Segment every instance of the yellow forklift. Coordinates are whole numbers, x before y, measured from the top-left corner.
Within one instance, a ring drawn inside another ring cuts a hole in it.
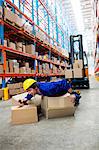
[[[88,61],[87,56],[85,51],[83,51],[82,35],[71,35],[70,38],[70,51],[69,60],[72,67],[73,69],[73,64],[75,60],[82,60],[83,64],[83,68],[82,69],[83,73],[83,77],[81,78],[74,78],[70,80],[72,80],[72,84],[75,89],[78,88],[85,88],[89,89],[90,87],[89,82],[88,67]]]

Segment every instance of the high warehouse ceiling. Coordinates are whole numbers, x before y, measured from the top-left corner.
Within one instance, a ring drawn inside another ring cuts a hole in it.
[[[90,50],[91,52],[93,49],[93,42],[92,44],[93,36],[93,20],[94,22],[93,15],[93,0],[60,0],[60,1],[63,5],[64,13],[67,17],[67,19],[70,23],[73,29],[76,31],[75,33],[76,35],[78,30],[78,35],[79,33],[83,34],[84,44],[85,50],[88,51]]]

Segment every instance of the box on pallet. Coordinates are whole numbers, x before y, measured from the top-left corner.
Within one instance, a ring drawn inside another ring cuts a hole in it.
[[[38,108],[34,105],[27,105],[26,107],[26,105],[22,107],[17,106],[13,106],[11,109],[11,123],[14,124],[20,124],[33,123],[38,122],[37,109]]]
[[[14,22],[16,26],[21,27],[23,27],[24,23],[25,22],[23,18],[21,18],[16,14],[14,15],[15,19]]]
[[[81,68],[75,68],[73,71],[74,75],[74,78],[82,78],[83,76],[83,72]]]
[[[66,69],[65,72],[65,78],[68,79],[69,78],[73,78],[72,69]]]
[[[81,68],[82,70],[83,66],[83,61],[81,60],[75,60],[75,63],[73,65],[74,70],[76,68]]]
[[[12,22],[12,23],[15,22],[15,15],[10,9],[4,8],[4,20]]]
[[[72,115],[74,115],[75,111],[74,103],[72,102],[74,99],[74,97],[71,97],[70,94],[66,94],[66,95],[58,97],[44,97],[44,99],[42,101],[41,105],[43,112],[48,120],[48,118],[51,118],[62,117]]]

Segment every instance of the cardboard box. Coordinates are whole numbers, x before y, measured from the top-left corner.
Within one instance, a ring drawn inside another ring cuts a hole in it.
[[[44,97],[44,99],[43,99],[41,104],[42,110],[48,120],[48,118],[62,117],[67,116],[74,115],[76,107],[75,109],[74,104],[73,102],[72,102],[74,98],[75,97],[71,97],[70,94],[65,94],[64,96],[56,97]]]
[[[4,95],[3,89],[0,89],[0,100]]]
[[[9,89],[9,95],[12,96],[18,94],[16,91],[16,89]]]
[[[6,61],[6,73],[9,73],[9,63],[10,62]]]
[[[24,73],[26,74],[26,67],[20,67],[19,71],[20,71],[21,74],[25,74]]]
[[[26,53],[26,48],[24,44],[22,48],[23,53]]]
[[[75,63],[73,65],[73,69],[80,68],[82,69],[83,67],[83,61],[81,60],[75,60]]]
[[[65,77],[66,79],[73,78],[72,69],[66,69],[65,72]]]
[[[14,73],[14,64],[13,60],[9,60],[9,71],[10,73]]]
[[[28,45],[27,44],[25,48],[26,52],[27,53],[35,55],[35,46],[32,44]]]
[[[19,67],[14,67],[14,73],[19,74]]]
[[[14,89],[21,88],[23,87],[23,83],[21,81],[20,83],[8,84],[7,83],[7,87],[10,89]]]
[[[74,78],[82,78],[83,76],[83,72],[81,68],[75,68],[73,71],[74,75]]]
[[[16,48],[16,44],[12,42],[9,42],[9,47],[10,47],[15,50]]]
[[[82,69],[83,67],[83,60],[78,60],[78,67]]]
[[[25,64],[25,67],[29,68],[29,63],[27,61]]]
[[[19,124],[23,124],[32,123],[38,122],[37,109],[38,108],[34,105],[27,105],[19,108],[19,106],[13,106],[11,109],[11,123],[13,124],[17,124],[15,125]]]
[[[15,14],[10,10],[6,8],[4,8],[4,20],[7,20],[11,22],[15,22]]]
[[[26,72],[27,74],[31,74],[31,68],[26,68]]]
[[[13,16],[15,17],[14,22],[18,27],[23,27],[24,22],[25,22],[23,18],[21,18],[16,14]]]
[[[4,65],[0,64],[0,74],[4,73],[3,72],[3,66]]]
[[[35,70],[32,69],[31,72],[33,74],[35,74]]]
[[[23,44],[22,46],[22,42],[17,42],[16,45],[17,47],[21,47],[22,49]]]
[[[7,40],[5,38],[4,42],[4,46],[8,47],[7,46]]]
[[[23,89],[23,94],[21,91],[21,94],[18,94],[14,96],[13,95],[11,101],[12,99],[12,105],[15,106],[19,106],[19,102],[18,102],[21,96],[21,99],[24,99],[27,95],[29,93],[25,92],[25,94]],[[42,102],[41,97],[43,96],[36,94],[34,97],[33,96],[29,102],[29,104],[35,104],[36,106],[40,106],[41,104],[41,100]],[[21,89],[22,89],[22,88],[21,87]]]
[[[21,52],[22,52],[23,48],[22,42],[17,42],[16,45],[16,49]]]

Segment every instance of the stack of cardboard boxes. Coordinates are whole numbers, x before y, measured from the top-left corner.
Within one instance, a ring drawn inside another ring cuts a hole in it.
[[[11,96],[19,94],[24,92],[23,87],[23,85],[21,81],[20,83],[8,84],[7,85],[7,86],[9,90],[9,96]]]
[[[74,62],[73,67],[74,78],[82,78],[83,76],[83,61],[81,60],[75,60],[75,64]]]
[[[9,73],[14,74],[12,73],[20,74],[18,73],[23,74],[28,74],[35,73],[34,69],[30,68],[29,63],[27,62],[21,63],[23,62],[18,62],[17,60],[13,60],[9,59],[10,60],[6,61],[6,73]],[[20,67],[20,65],[21,65],[21,66]]]
[[[25,21],[26,20],[21,17],[19,17],[19,15],[15,13],[14,13],[8,8],[4,8],[4,20],[7,21],[8,21],[14,24],[11,25],[15,25],[21,28],[23,28],[23,25]]]
[[[15,15],[10,9],[4,8],[4,20],[12,22],[12,23],[15,22]]]
[[[12,48],[13,50],[17,50],[21,52],[30,54],[35,55],[35,46],[33,44],[29,44],[25,45],[24,43],[20,42],[12,42],[8,39],[5,39],[4,42],[4,46]]]

